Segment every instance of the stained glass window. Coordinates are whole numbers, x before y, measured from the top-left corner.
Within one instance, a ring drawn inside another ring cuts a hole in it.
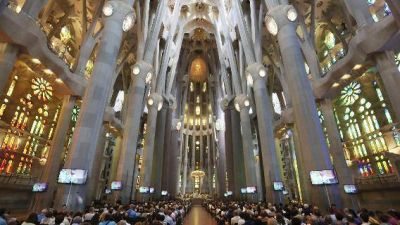
[[[282,111],[279,99],[277,93],[274,92],[272,95],[272,100],[273,106],[275,113],[280,114],[282,113]]]
[[[72,118],[71,118],[73,122],[76,122],[77,121],[80,110],[81,109],[77,106],[74,106],[73,110],[72,111]]]
[[[328,33],[325,37],[324,42],[326,46],[328,49],[332,49],[335,45],[335,37],[333,33],[332,32],[328,32]]]
[[[43,101],[47,101],[51,99],[53,95],[53,88],[49,82],[42,78],[34,78],[36,79],[32,79],[32,83],[31,87],[33,91],[33,94],[38,97],[38,99]]]
[[[355,103],[359,98],[361,93],[361,84],[357,82],[353,82],[348,85],[349,86],[344,87],[342,91],[341,90],[341,95],[340,99],[341,99],[343,105],[351,105]]]
[[[396,55],[395,56],[395,60],[397,67],[398,65],[398,69],[400,72],[400,52]]]
[[[114,106],[113,107],[114,111],[116,112],[120,112],[122,110],[124,99],[124,91],[120,90],[117,95]]]

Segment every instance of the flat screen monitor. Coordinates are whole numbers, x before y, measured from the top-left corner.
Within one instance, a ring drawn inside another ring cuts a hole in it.
[[[153,194],[155,190],[153,187],[150,187],[149,189],[149,193]]]
[[[273,182],[273,187],[275,191],[283,191],[284,187],[283,182],[277,181],[275,182]]]
[[[247,187],[246,189],[246,192],[249,194],[253,194],[257,192],[257,190],[255,186],[251,187]]]
[[[139,189],[139,193],[146,194],[144,193],[149,193],[149,187],[140,187]]]
[[[246,194],[247,192],[247,188],[241,188],[241,192],[242,194]]]
[[[111,184],[111,190],[121,190],[122,188],[122,182],[120,181],[113,181]]]
[[[232,191],[228,191],[225,193],[229,196],[233,195],[233,192]]]
[[[111,194],[112,190],[107,188],[106,190],[105,188],[105,194],[108,194],[106,195]]]
[[[48,184],[46,183],[34,183],[32,188],[32,192],[45,192],[47,190],[48,186]]]
[[[344,185],[344,189],[345,193],[350,194],[355,194],[357,193],[357,189],[355,185]]]
[[[87,170],[81,169],[61,169],[60,173],[59,171],[58,183],[65,184],[85,184],[87,179]]]
[[[310,171],[310,175],[311,181],[313,185],[332,184],[337,184],[338,182],[338,180],[335,174],[334,170],[321,170],[319,171]]]
[[[162,196],[165,196],[169,193],[167,191],[163,190],[161,193]]]

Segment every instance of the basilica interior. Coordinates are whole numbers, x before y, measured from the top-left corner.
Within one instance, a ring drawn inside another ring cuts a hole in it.
[[[16,212],[39,211],[45,207],[81,209],[93,202],[121,203],[144,202],[167,199],[209,199],[280,203],[298,201],[326,207],[333,204],[342,207],[379,209],[383,207],[400,209],[400,1],[396,0],[63,0],[0,0],[0,206]]]

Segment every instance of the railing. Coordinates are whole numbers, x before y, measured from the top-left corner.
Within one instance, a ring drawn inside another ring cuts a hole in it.
[[[36,178],[29,175],[13,174],[0,174],[0,184],[4,184],[23,185],[33,185],[34,181],[35,183]]]
[[[367,177],[361,177],[355,178],[355,183],[358,185],[400,185],[400,181],[399,177],[395,174],[387,174],[385,175],[379,175]]]

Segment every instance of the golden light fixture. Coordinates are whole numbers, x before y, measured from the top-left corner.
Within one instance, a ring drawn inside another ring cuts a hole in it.
[[[190,79],[195,82],[203,82],[206,80],[208,73],[208,69],[207,65],[205,61],[202,57],[196,57],[192,62],[190,68]]]

